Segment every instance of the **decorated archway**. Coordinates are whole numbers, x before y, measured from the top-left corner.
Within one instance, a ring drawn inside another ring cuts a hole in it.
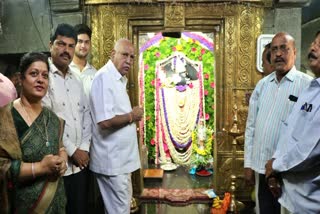
[[[145,4],[122,0],[128,4],[122,4],[113,0],[85,0],[88,6],[93,34],[92,38],[93,50],[92,55],[94,56],[92,60],[93,65],[99,68],[104,65],[109,57],[115,41],[121,38],[129,38],[133,43],[138,54],[140,37],[141,33],[154,32],[198,32],[196,31],[213,33],[214,39],[214,85],[214,97],[210,94],[204,99],[211,98],[215,100],[214,114],[210,114],[210,105],[205,103],[205,111],[210,117],[206,125],[214,127],[215,135],[215,140],[213,144],[214,168],[216,176],[213,176],[214,184],[218,191],[222,192],[229,188],[230,174],[236,174],[240,179],[243,172],[243,148],[239,145],[234,153],[231,146],[232,139],[225,132],[230,128],[232,120],[232,109],[235,103],[238,108],[239,126],[243,131],[247,112],[247,96],[253,89],[254,85],[260,77],[256,71],[256,46],[254,42],[260,33],[263,21],[263,15],[266,1],[260,0],[248,3],[244,0],[235,1],[214,1],[210,2],[196,1],[192,3],[177,0],[175,4],[164,1],[149,1]],[[139,105],[141,100],[139,76],[141,67],[139,57],[136,57],[132,71],[128,75],[128,92],[133,106]],[[139,194],[143,188],[143,169],[134,173],[133,182],[135,194]],[[144,142],[152,144],[152,137],[147,139],[146,136],[155,136],[145,132],[144,140],[139,141],[141,154],[144,154],[142,148]],[[153,77],[143,83],[151,87],[149,83],[155,78],[155,71],[143,77],[148,78]],[[146,122],[144,128],[155,131],[155,123]],[[242,194],[247,195],[242,181],[237,190]],[[230,170],[230,160],[235,156],[236,166]],[[149,149],[149,156],[155,153],[155,146],[153,151]],[[149,101],[145,100],[143,105],[149,105]],[[170,57],[169,53],[160,60]],[[154,116],[154,110],[151,114],[150,121]],[[205,76],[203,76],[204,84],[206,84]],[[195,61],[200,60],[189,57]],[[186,56],[192,53],[192,49]],[[150,117],[146,116],[146,121]],[[142,132],[141,127],[138,131]],[[207,84],[211,83],[210,79]]]
[[[161,163],[172,162],[183,165],[189,165],[193,151],[192,146],[192,133],[198,125],[199,118],[203,118],[208,126],[214,131],[215,105],[215,94],[214,47],[212,34],[205,34],[198,32],[183,32],[180,38],[175,38],[163,37],[161,33],[157,34],[144,43],[140,49],[140,56],[139,60],[140,68],[139,74],[140,92],[140,104],[144,105],[145,113],[145,120],[140,125],[140,141],[144,143],[148,149],[148,158],[157,164]],[[208,153],[212,153],[212,147],[210,147]]]

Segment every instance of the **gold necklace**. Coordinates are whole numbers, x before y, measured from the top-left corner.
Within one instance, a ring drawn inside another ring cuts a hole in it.
[[[47,124],[49,122],[50,114],[46,124],[45,120],[44,122],[45,132],[45,137],[43,134],[36,121],[35,121],[37,118],[33,121],[41,136],[44,140],[46,140],[45,144],[48,148],[50,145],[47,129]],[[25,114],[26,114],[28,122],[29,122],[31,127],[32,123],[32,122],[30,117],[27,111],[26,110],[21,98],[20,99],[20,103],[23,109]],[[30,109],[35,116],[36,114],[32,111],[34,110]]]

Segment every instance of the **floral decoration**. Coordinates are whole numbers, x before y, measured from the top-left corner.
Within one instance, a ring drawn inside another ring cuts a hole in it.
[[[140,88],[140,93],[143,93],[144,100],[140,103],[144,103],[146,121],[145,119],[143,126],[144,136],[143,142],[147,145],[149,159],[155,160],[156,148],[157,142],[154,142],[156,138],[155,133],[155,126],[156,122],[155,113],[155,88],[157,84],[161,88],[161,85],[155,78],[156,64],[157,60],[162,60],[170,56],[175,51],[179,51],[183,53],[192,60],[198,61],[198,60],[202,61],[203,67],[202,75],[204,76],[203,86],[205,95],[204,100],[205,113],[206,124],[210,129],[214,130],[214,113],[215,109],[211,107],[215,105],[215,89],[214,85],[215,80],[214,69],[214,62],[215,60],[213,52],[213,43],[206,38],[198,34],[189,32],[183,32],[181,39],[162,37],[161,33],[157,34],[147,42],[140,48],[140,54],[142,54],[141,60],[143,61],[144,69],[143,78],[145,83],[144,88]],[[170,86],[174,87],[174,83],[170,82],[162,83],[164,86]],[[188,87],[192,88],[193,84],[189,84]]]
[[[212,143],[213,137],[212,133],[213,133],[212,129],[208,128],[206,128],[206,134],[207,138],[206,142],[204,142],[205,147],[202,149],[198,147],[198,137],[197,129],[195,129],[192,133],[192,154],[190,164],[191,166],[195,166],[199,167],[203,166],[204,167],[209,163],[212,161]]]

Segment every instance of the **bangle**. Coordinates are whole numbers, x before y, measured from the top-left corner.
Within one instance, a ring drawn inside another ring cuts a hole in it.
[[[33,161],[31,166],[32,174],[33,178],[37,177],[35,175],[35,168],[34,163]]]
[[[132,123],[133,121],[132,112],[130,112],[129,115],[129,123]]]

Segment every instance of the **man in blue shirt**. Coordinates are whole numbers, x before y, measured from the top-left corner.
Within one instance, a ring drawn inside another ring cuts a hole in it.
[[[315,39],[311,45],[308,57],[310,67],[316,78],[310,84],[300,95],[297,102],[294,106],[292,111],[287,120],[283,123],[277,149],[272,159],[267,162],[266,167],[266,174],[270,189],[276,196],[280,196],[279,201],[290,213],[320,213],[320,122],[320,44],[320,30],[316,35]]]
[[[272,40],[270,49],[271,53],[271,61],[275,71],[258,82],[250,99],[250,102],[245,134],[245,151],[244,156],[245,178],[248,184],[256,185],[257,211],[258,214],[280,214],[280,205],[270,191],[265,181],[265,164],[267,160],[271,159],[277,147],[279,136],[282,131],[280,128],[281,124],[288,116],[292,109],[294,102],[287,100],[290,95],[298,97],[301,92],[310,82],[312,78],[304,73],[297,71],[294,65],[296,57],[296,51],[294,38],[286,33],[282,32],[276,34]]]

